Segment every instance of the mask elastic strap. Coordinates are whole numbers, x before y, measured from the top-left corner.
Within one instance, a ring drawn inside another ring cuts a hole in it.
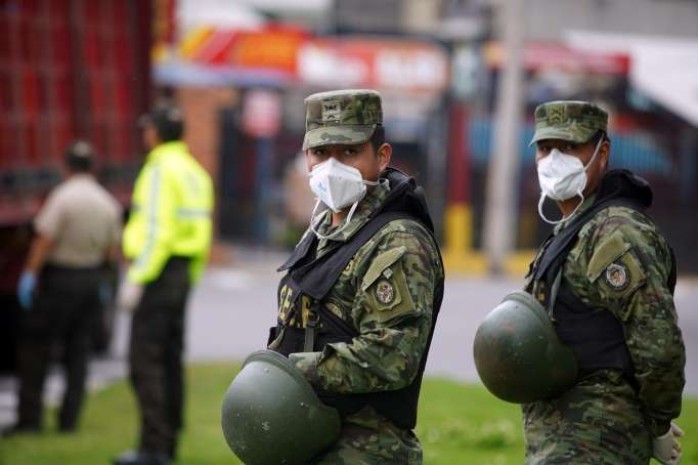
[[[538,204],[538,212],[541,219],[545,222],[552,225],[556,225],[560,223],[573,217],[577,212],[583,203],[585,199],[583,193],[579,192],[577,195],[581,198],[580,202],[578,204],[570,215],[566,217],[561,218],[558,220],[550,220],[544,215],[542,207],[546,196],[543,192],[541,195]]]
[[[538,212],[541,219],[545,222],[551,225],[556,225],[563,221],[561,220],[563,219],[557,220],[551,220],[547,218],[544,214],[542,209],[546,196],[545,194],[541,192],[541,195],[538,204]]]
[[[585,172],[586,170],[593,162],[599,152],[599,149],[603,141],[603,137],[601,137],[597,143],[594,154],[587,164],[584,167]]]
[[[314,222],[315,214],[318,206],[321,202],[321,200],[317,199],[315,206],[311,215],[310,230],[315,234],[317,238],[323,240],[332,239],[338,235],[347,228],[356,209],[358,205],[359,201],[356,201],[352,206],[343,225],[328,235],[324,235],[318,232],[314,223],[318,223],[321,221]]]

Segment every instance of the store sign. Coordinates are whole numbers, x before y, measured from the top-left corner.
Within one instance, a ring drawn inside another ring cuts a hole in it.
[[[210,28],[192,30],[180,46],[180,56],[188,61],[202,65],[211,70],[227,70],[250,78],[255,73],[271,73],[302,84],[326,87],[365,87],[412,92],[439,93],[445,90],[449,84],[450,67],[448,54],[443,47],[427,41],[373,38],[373,37],[312,38],[300,28],[285,27],[272,27],[257,31],[226,30]]]
[[[439,92],[447,87],[449,68],[447,54],[442,48],[434,44],[427,42],[369,39],[342,39],[340,40],[313,40],[301,45],[298,56],[298,77],[301,82],[309,84],[328,86],[374,87],[384,89],[397,89],[409,91]]]
[[[249,90],[244,95],[242,120],[244,132],[252,137],[263,138],[268,138],[275,137],[278,133],[281,127],[282,118],[281,97],[275,92],[264,90]]]

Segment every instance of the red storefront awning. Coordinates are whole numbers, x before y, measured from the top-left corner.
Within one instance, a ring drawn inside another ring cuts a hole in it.
[[[596,74],[626,76],[630,68],[630,57],[625,53],[577,50],[558,43],[548,42],[527,42],[524,47],[523,66],[528,70],[555,69],[563,71]],[[506,58],[505,51],[499,42],[491,42],[485,45],[484,54],[485,62],[492,67],[499,68]]]

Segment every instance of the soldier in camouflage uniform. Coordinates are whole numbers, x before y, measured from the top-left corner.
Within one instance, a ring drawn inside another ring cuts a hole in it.
[[[310,227],[280,271],[285,270],[278,292],[278,320],[270,335],[269,348],[286,355],[306,377],[324,402],[338,409],[342,417],[342,432],[336,444],[311,462],[315,464],[422,464],[421,444],[413,431],[422,376],[443,292],[444,273],[439,248],[433,237],[433,225],[421,191],[412,178],[388,166],[393,148],[384,140],[380,94],[369,90],[342,90],[311,95],[306,100],[306,133],[303,145],[311,178],[311,187],[319,198]]]
[[[539,251],[526,278],[526,287],[548,310],[560,339],[575,350],[579,363],[579,375],[574,386],[558,397],[523,405],[527,464],[648,464],[652,455],[664,464],[677,464],[682,453],[678,437],[684,433],[671,421],[679,416],[684,382],[685,350],[674,304],[675,262],[672,250],[645,211],[651,205],[652,191],[644,180],[625,170],[606,170],[610,154],[610,141],[607,136],[607,112],[588,102],[556,101],[540,105],[535,112],[535,129],[536,159],[542,192],[539,212],[547,222],[556,224],[554,231]],[[558,222],[544,218],[541,206],[545,197],[555,199],[563,217]]]

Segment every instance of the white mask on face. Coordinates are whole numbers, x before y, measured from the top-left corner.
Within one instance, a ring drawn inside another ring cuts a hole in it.
[[[546,197],[559,201],[567,200],[577,196],[581,197],[580,202],[570,216],[574,215],[584,200],[583,192],[587,182],[586,170],[594,160],[604,139],[600,138],[593,155],[585,167],[577,157],[563,153],[554,148],[549,155],[541,159],[537,164],[538,179],[541,190],[541,196],[538,206],[538,211],[541,218],[549,224],[557,224],[563,220],[552,221],[546,218],[542,211],[543,202]]]
[[[309,174],[310,178],[309,183],[311,189],[320,200],[335,213],[339,212],[349,206],[358,203],[366,194],[366,185],[375,185],[379,183],[364,180],[359,170],[355,168],[339,162],[334,158],[330,157],[325,161],[315,166]]]
[[[315,166],[310,173],[310,188],[318,198],[311,217],[310,227],[319,239],[330,239],[336,237],[348,226],[360,200],[365,196],[367,190],[366,185],[377,185],[378,182],[364,180],[359,170],[339,162],[334,158],[330,157],[325,161]],[[324,203],[330,209],[336,213],[351,205],[346,219],[343,225],[328,235],[323,235],[316,230],[315,214],[320,202]]]

